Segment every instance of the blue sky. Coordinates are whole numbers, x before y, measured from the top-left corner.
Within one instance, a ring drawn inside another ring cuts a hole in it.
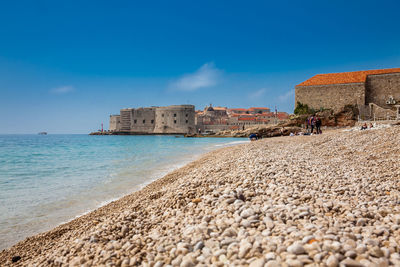
[[[400,23],[398,12],[400,5],[397,1],[181,1],[1,1],[0,9],[0,133],[36,133],[43,130],[52,133],[86,133],[99,128],[102,121],[107,127],[109,114],[119,113],[120,108],[156,105],[194,104],[198,110],[208,104],[234,107],[266,106],[289,112],[294,109],[294,86],[315,74],[321,73],[400,67]]]

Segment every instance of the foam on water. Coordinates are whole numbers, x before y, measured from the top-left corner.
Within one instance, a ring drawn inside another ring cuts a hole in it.
[[[48,230],[63,222],[67,222],[74,218],[141,188],[171,171],[184,165],[218,146],[234,145],[243,142],[233,138],[177,138],[173,136],[98,136],[76,135],[49,135],[45,136],[31,135],[0,135],[0,249],[5,248],[30,235]]]

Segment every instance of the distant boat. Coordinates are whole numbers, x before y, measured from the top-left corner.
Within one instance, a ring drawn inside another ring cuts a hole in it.
[[[42,135],[47,135],[47,132],[40,132],[37,134]]]

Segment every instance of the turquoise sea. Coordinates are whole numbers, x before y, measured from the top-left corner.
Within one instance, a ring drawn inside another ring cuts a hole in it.
[[[248,140],[233,138],[187,138],[172,136],[99,136],[77,135],[0,135],[0,250],[8,247],[28,236],[48,230],[131,192],[138,190],[145,185],[173,170],[197,158],[202,154],[220,147],[244,142]]]

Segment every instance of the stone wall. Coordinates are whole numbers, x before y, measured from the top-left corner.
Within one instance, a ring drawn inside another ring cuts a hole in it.
[[[132,109],[131,126],[131,132],[136,133],[153,133],[155,126],[155,112],[156,108],[152,107],[154,108],[142,108]]]
[[[160,107],[156,107],[155,118],[156,124],[154,129],[154,133],[159,134],[167,133],[170,134],[179,134],[194,133],[196,132],[195,123],[195,107],[192,105],[172,105],[174,106]]]
[[[387,74],[371,75],[367,76],[366,83],[366,103],[373,103],[383,108],[389,109],[393,109],[393,105],[386,104],[386,102],[389,98],[389,96],[393,96],[394,100],[396,100],[397,104],[400,104],[400,73],[393,73],[391,74]]]
[[[109,127],[109,131],[120,131],[120,115],[110,115]]]
[[[347,84],[336,84],[328,85],[306,86],[295,86],[295,105],[298,101],[303,104],[307,104],[310,108],[317,109],[323,108],[327,109],[327,108],[331,109],[335,112],[339,112],[344,106],[349,105],[365,104],[365,87],[364,83],[351,83]]]
[[[226,130],[230,130],[232,127],[232,125],[196,125],[197,127],[197,132],[200,129],[201,132],[203,133],[207,131],[211,131],[215,133],[221,131]]]
[[[397,117],[396,110],[386,109],[373,103],[370,103],[369,105],[371,112],[372,115],[370,119],[384,120],[391,119],[396,119]]]
[[[124,132],[130,132],[131,128],[131,124],[132,108],[128,108],[126,109],[121,109],[120,112],[120,130]]]

